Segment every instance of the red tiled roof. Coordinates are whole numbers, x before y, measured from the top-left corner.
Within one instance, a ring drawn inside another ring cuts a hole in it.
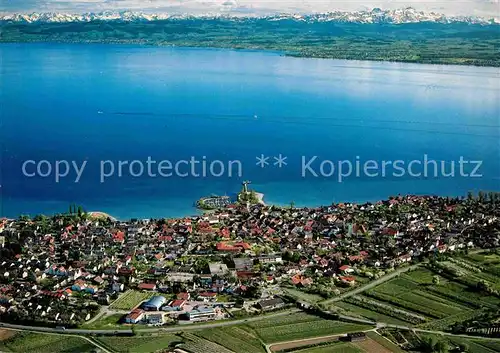
[[[181,299],[176,299],[178,300],[174,300],[171,304],[170,302],[170,307],[181,307],[185,304],[185,300]]]
[[[152,283],[142,283],[138,285],[138,288],[141,289],[150,290],[154,290],[156,288],[156,284]]]
[[[251,247],[248,243],[244,242],[239,242],[241,243],[235,243],[234,246],[243,248],[243,249],[247,250],[251,249]]]
[[[125,237],[125,236],[124,232],[120,231],[119,231],[113,235],[113,240],[117,242],[123,242]]]
[[[216,297],[217,293],[211,292],[203,292],[199,294],[199,296],[204,297]]]
[[[301,283],[301,276],[298,274],[292,277],[291,278],[292,283],[296,285],[300,283]]]
[[[309,285],[313,283],[313,280],[310,278],[302,278],[300,282],[303,286],[305,286]]]
[[[224,228],[220,230],[221,235],[225,238],[230,238],[230,233],[229,229],[225,228]]]
[[[349,256],[349,260],[352,261],[361,261],[365,258],[363,256],[357,255],[351,255],[353,256]]]
[[[128,314],[126,318],[129,319],[133,320],[137,320],[144,312],[143,310],[139,309],[134,309]]]
[[[251,271],[237,271],[237,277],[240,278],[247,278],[258,277],[258,274]]]
[[[235,243],[231,245],[225,242],[219,242],[221,243],[217,243],[216,247],[218,251],[239,251],[242,249],[247,250],[251,249],[251,247],[248,243],[244,242]]]

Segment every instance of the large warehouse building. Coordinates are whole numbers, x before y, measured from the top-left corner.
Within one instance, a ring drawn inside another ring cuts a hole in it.
[[[166,302],[166,298],[162,296],[155,296],[151,298],[148,301],[142,305],[145,310],[152,311],[159,311],[161,308]]]

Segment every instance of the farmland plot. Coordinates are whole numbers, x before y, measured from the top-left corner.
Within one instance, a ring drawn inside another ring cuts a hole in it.
[[[392,306],[390,303],[378,301],[372,298],[364,296],[354,296],[345,300],[347,302],[361,307],[375,311],[379,313],[383,314],[403,320],[409,323],[415,324],[419,324],[427,321],[426,317],[420,314],[415,313],[399,307]]]
[[[437,315],[441,318],[451,315],[457,314],[461,310],[461,306],[454,305],[449,301],[447,305],[441,302],[436,298],[431,300],[432,295],[427,295],[427,297],[423,296],[417,291],[410,293],[405,293],[398,298],[402,299],[413,304],[422,306],[429,309],[429,314],[435,313]]]
[[[312,348],[296,351],[296,353],[364,353],[365,351],[359,348],[354,345],[346,343],[337,343],[331,345]]]
[[[372,353],[393,353],[393,352],[383,345],[382,345],[376,341],[368,338],[366,340],[355,343],[354,345],[360,348],[365,352]]]
[[[142,353],[153,352],[162,349],[167,349],[171,344],[183,342],[182,338],[178,337],[179,336],[164,334],[166,335],[154,336],[132,337],[116,337],[110,336],[97,338],[98,341],[102,343],[106,347],[108,347],[114,351],[128,353]]]
[[[388,339],[375,332],[368,332],[367,335],[369,338],[375,341],[381,345],[385,347],[390,351],[394,353],[404,353],[404,351],[398,346]]]
[[[8,339],[13,337],[14,336],[19,332],[17,331],[2,329],[0,329],[0,342],[1,342]]]
[[[392,295],[397,296],[417,288],[418,284],[406,279],[402,278],[398,278],[376,287],[376,291],[383,294]]]
[[[450,281],[444,284],[426,287],[426,291],[439,294],[439,295],[472,308],[490,307],[495,309],[500,303],[500,299],[496,297],[475,291],[460,283]]]
[[[436,301],[444,305],[465,311],[470,310],[470,308],[468,307],[446,298],[427,291],[425,290],[416,290],[411,293],[423,297],[433,301]]]
[[[194,333],[195,335],[216,343],[238,353],[255,353],[266,352],[258,337],[254,336],[249,332],[245,331],[243,328],[235,327],[208,329]]]
[[[218,344],[199,337],[192,334],[185,334],[186,343],[181,346],[182,349],[191,353],[208,353],[206,352],[215,353],[233,353],[233,351],[226,348]]]
[[[392,306],[395,311],[402,309],[410,314],[417,314],[425,316],[429,319],[440,320],[438,327],[442,327],[448,323],[452,324],[463,318],[470,318],[473,311],[485,306],[489,303],[480,293],[467,293],[468,287],[459,283],[441,278],[441,283],[437,284],[433,284],[433,278],[436,274],[428,269],[421,269],[409,272],[398,278],[376,287],[364,294],[378,302]],[[381,305],[380,308],[368,308],[373,310],[382,311],[384,315],[394,316]],[[413,316],[406,316],[406,321],[411,320],[415,325],[420,323],[413,320]],[[405,318],[397,317],[399,319],[405,320]],[[429,322],[424,325],[429,327]],[[494,300],[496,305],[496,299],[488,298]]]
[[[491,274],[498,276],[500,276],[500,255],[496,253],[484,252],[474,254],[470,254],[461,259],[463,260],[473,264],[473,265],[478,267]]]
[[[347,314],[352,315],[358,316],[363,318],[378,322],[382,322],[390,324],[405,326],[409,326],[409,322],[405,321],[400,315],[394,314],[395,317],[390,316],[379,312],[374,309],[370,309],[357,305],[353,303],[345,302],[336,302],[335,306],[339,307],[347,312]]]
[[[22,332],[5,340],[0,343],[0,351],[4,351],[18,353],[34,352],[39,353],[56,353],[61,352],[70,353],[72,352],[77,353],[92,352],[96,347],[84,339],[77,337],[60,335],[44,334],[30,333]]]
[[[410,280],[418,284],[431,284],[433,280],[433,276],[436,275],[431,271],[430,270],[423,268],[405,273],[402,277]]]
[[[483,342],[483,341],[454,337],[449,339],[450,342],[456,345],[461,344],[459,343],[464,343],[469,347],[468,352],[471,353],[498,353],[499,351],[495,349],[492,349],[483,344]],[[486,341],[484,343],[487,344]]]
[[[478,341],[477,343],[483,346],[496,352],[500,352],[500,342],[496,341],[492,341],[490,342],[485,340],[483,341]]]
[[[367,291],[366,295],[379,301],[384,302],[396,307],[402,308],[414,314],[420,314],[426,316],[424,317],[436,318],[438,319],[444,317],[442,314],[434,312],[432,309],[424,306],[419,303],[414,303],[403,299],[373,291]]]
[[[315,294],[308,293],[292,288],[284,288],[284,291],[291,296],[299,300],[300,300],[311,303],[315,303],[323,300],[324,299],[320,296]]]
[[[304,313],[294,313],[287,315],[279,316],[271,318],[264,320],[257,321],[249,323],[248,326],[256,329],[259,328],[273,327],[275,326],[286,325],[292,323],[310,322],[319,320],[320,319],[316,316]]]
[[[468,310],[470,311],[460,312],[454,315],[448,316],[442,319],[429,322],[418,326],[421,328],[439,331],[443,331],[452,326],[456,323],[463,322],[474,318],[484,313],[480,310]]]
[[[352,324],[335,321],[320,319],[315,320],[317,321],[313,321],[294,323],[290,323],[278,326],[262,328],[255,328],[256,332],[265,343],[269,343],[282,342],[313,337],[325,336],[345,333],[366,330],[370,326]]]
[[[120,310],[131,310],[137,306],[142,302],[150,298],[156,294],[153,292],[144,292],[133,290],[129,290],[123,294],[114,302],[110,306],[110,308]]]

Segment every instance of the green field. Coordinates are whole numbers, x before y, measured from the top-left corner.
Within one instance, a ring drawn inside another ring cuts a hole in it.
[[[299,350],[293,352],[304,353],[365,353],[365,351],[351,344],[347,343],[341,343],[337,342],[330,345]]]
[[[489,342],[485,340],[481,340],[483,341],[475,341],[482,346],[495,351],[496,352],[500,352],[500,341],[493,341]]]
[[[398,346],[389,340],[385,338],[379,334],[375,332],[368,332],[367,335],[369,338],[377,342],[381,345],[385,347],[394,353],[403,353],[404,351]]]
[[[316,303],[325,299],[319,295],[308,293],[292,288],[283,288],[284,292],[295,298],[300,301],[304,301],[310,303]]]
[[[378,286],[376,291],[384,294],[397,296],[412,290],[418,288],[418,283],[412,281],[404,278],[396,278]]]
[[[284,342],[293,340],[333,335],[370,329],[372,327],[365,325],[360,325],[324,319],[303,313],[296,314],[280,317],[272,318],[268,320],[249,323],[247,326],[251,328],[265,344],[271,343]]]
[[[452,299],[456,302],[477,309],[483,307],[487,307],[494,308],[500,305],[500,299],[493,296],[482,295],[472,290],[466,286],[460,283],[448,281],[444,281],[438,285],[434,285],[426,286],[426,291],[437,294],[437,295]]]
[[[153,292],[144,292],[133,290],[129,290],[124,293],[115,301],[110,305],[110,308],[118,310],[131,310],[136,307],[144,301],[150,298],[156,294]]]
[[[404,293],[396,297],[401,299],[407,303],[411,303],[418,307],[425,307],[427,312],[426,313],[430,316],[437,316],[440,318],[442,318],[459,313],[460,311],[469,310],[456,303],[451,302],[439,297],[434,296],[431,294],[424,296],[423,294],[426,292],[416,291]]]
[[[449,339],[449,342],[456,345],[463,343],[467,345],[468,347],[468,353],[495,353],[500,352],[500,350],[491,349],[484,345],[479,341],[469,340],[470,339],[451,338],[453,339]]]
[[[500,272],[500,255],[497,249],[497,252],[484,251],[477,253],[464,256],[463,259],[464,260],[482,268],[486,271],[494,274]]]
[[[195,333],[198,336],[218,344],[238,353],[265,353],[266,351],[259,337],[248,327],[241,327],[234,326],[230,327],[226,327],[203,330]]]
[[[421,268],[415,271],[411,271],[378,286],[364,293],[359,298],[366,301],[373,301],[374,305],[365,304],[354,301],[355,297],[348,300],[344,303],[337,303],[338,307],[342,307],[353,313],[380,322],[393,323],[387,316],[397,320],[407,321],[412,324],[423,326],[430,329],[443,330],[448,328],[455,323],[467,320],[479,315],[482,311],[497,307],[500,303],[500,298],[480,292],[466,285],[440,275],[438,283],[433,283],[433,279],[436,273],[427,268]],[[415,320],[410,316],[401,315],[397,310],[402,310],[412,315],[418,315],[426,318],[425,322]],[[382,306],[387,305],[393,308],[389,310]],[[459,266],[453,262],[452,266]]]
[[[97,347],[82,338],[66,335],[48,334],[24,333],[19,333],[8,339],[0,342],[0,352],[25,353],[29,352],[34,353],[80,353],[91,352]]]
[[[472,266],[469,270],[479,269],[479,272],[473,271],[474,277],[480,279],[487,281],[497,290],[500,290],[500,254],[498,250],[495,252],[487,251],[483,251],[478,253],[472,254],[467,255],[459,259],[460,260]]]
[[[130,327],[125,326],[120,323],[120,321],[124,315],[120,314],[112,314],[114,315],[105,316],[91,323],[87,323],[81,326],[82,328],[87,329],[95,329],[102,330],[109,329],[107,330],[114,329],[130,329]]]
[[[183,343],[183,339],[173,334],[164,334],[156,336],[148,336],[126,337],[101,337],[97,338],[97,341],[110,350],[121,353],[144,353],[155,352],[162,349],[166,349],[178,343]]]
[[[377,322],[382,322],[390,324],[405,326],[411,326],[411,324],[407,322],[397,318],[382,314],[373,310],[368,309],[358,306],[354,304],[343,302],[336,302],[334,305],[344,310],[348,315],[353,316],[357,316]]]
[[[410,272],[408,272],[402,277],[408,279],[418,284],[432,284],[434,273],[426,269],[422,268],[418,269]]]
[[[439,339],[443,339],[449,344],[450,348],[454,348],[460,344],[465,344],[468,348],[467,353],[496,353],[500,352],[500,348],[498,342],[486,339],[471,339],[459,337],[449,337],[435,336]]]
[[[214,342],[209,341],[193,334],[189,333],[186,333],[182,335],[186,342],[181,345],[181,350],[182,349],[191,353],[234,353],[233,351],[226,348],[225,347]]]
[[[320,319],[316,316],[304,313],[305,312],[298,312],[296,313],[291,313],[287,315],[276,316],[266,320],[262,320],[248,323],[247,326],[254,328],[261,328],[277,326],[285,325],[290,323],[311,322]]]

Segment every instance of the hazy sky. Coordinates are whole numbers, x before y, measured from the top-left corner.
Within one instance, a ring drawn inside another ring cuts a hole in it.
[[[0,0],[0,12],[25,12],[34,11],[45,12],[54,11],[75,13],[92,11],[117,10],[141,10],[151,12],[184,12],[188,13],[213,12],[265,13],[286,12],[323,12],[331,10],[358,10],[379,7],[384,9],[399,8],[411,6],[418,10],[431,11],[452,15],[473,15],[491,17],[500,17],[500,8],[499,0],[386,0],[379,1],[375,0],[353,0],[349,1],[343,0]]]

